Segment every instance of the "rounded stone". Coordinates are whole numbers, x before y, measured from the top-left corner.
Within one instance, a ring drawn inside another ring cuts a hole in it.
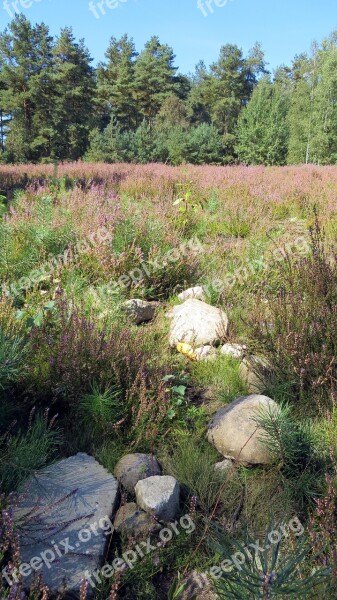
[[[268,449],[262,438],[262,432],[259,428],[255,420],[260,411],[277,412],[279,407],[273,400],[265,396],[259,395],[251,395],[239,398],[225,407],[217,411],[208,427],[207,438],[223,456],[244,464],[268,464],[272,463],[272,458]]]
[[[120,459],[115,468],[114,474],[123,487],[130,493],[134,493],[136,484],[141,480],[154,475],[161,475],[162,470],[155,456],[148,454],[135,453],[126,455]]]

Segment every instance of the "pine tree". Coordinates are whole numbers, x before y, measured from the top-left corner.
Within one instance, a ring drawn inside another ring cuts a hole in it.
[[[49,34],[49,30],[46,25],[42,24],[34,28],[35,34],[36,56],[36,71],[30,78],[31,97],[34,108],[32,116],[32,125],[33,135],[30,146],[32,155],[34,160],[51,157],[52,147],[54,132],[52,121],[54,106],[55,93],[52,76],[53,70],[53,38]]]
[[[48,27],[43,24],[34,26],[22,15],[18,15],[0,36],[0,105],[5,116],[7,134],[6,148],[9,159],[18,162],[36,160],[41,152],[36,141],[40,137],[43,147],[47,139],[42,139],[42,130],[46,125],[50,103],[46,101],[51,92],[50,77],[52,62],[51,52],[52,44],[52,39],[49,34]]]
[[[94,70],[90,64],[92,60],[82,39],[78,44],[75,40],[71,28],[64,28],[61,33],[53,50],[54,64],[52,81],[56,95],[54,107],[53,122],[54,131],[52,153],[53,158],[61,159],[65,158],[75,160],[83,155],[88,145],[89,133],[94,124],[93,113],[93,101],[95,89],[95,77]]]
[[[138,108],[141,118],[151,121],[158,113],[165,100],[175,90],[175,81],[174,77],[177,69],[174,66],[174,55],[173,51],[169,46],[160,43],[159,38],[154,36],[145,45],[144,49],[137,58],[135,68],[135,96]]]
[[[137,122],[137,107],[135,101],[134,78],[135,76],[134,71],[135,69],[134,60],[137,55],[133,41],[126,34],[118,40],[112,36],[109,47],[105,54],[108,63],[102,63],[98,66],[97,73],[97,101],[101,118],[101,123],[104,128],[110,120],[112,114],[115,117],[123,128],[134,128]]]
[[[246,59],[243,55],[242,50],[233,44],[227,44],[221,48],[218,61],[212,64],[208,70],[203,63],[199,63],[196,74],[194,87],[191,94],[193,112],[198,114],[202,121],[211,122],[223,136],[223,144],[227,157],[227,161],[233,160],[235,156],[234,149],[235,139],[235,132],[238,118],[243,106],[245,106],[249,99],[254,87],[257,83],[259,74],[265,72],[265,64],[262,50],[257,43],[251,51]]]

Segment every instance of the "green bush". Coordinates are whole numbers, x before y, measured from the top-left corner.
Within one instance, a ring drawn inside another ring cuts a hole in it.
[[[24,339],[18,335],[12,335],[6,334],[0,328],[0,392],[8,388],[12,384],[19,379],[19,377],[23,374],[24,366],[24,362],[26,355],[26,349]]]
[[[271,521],[263,539],[251,536],[246,529],[241,541],[225,535],[219,530],[215,530],[216,542],[210,541],[215,553],[216,565],[222,564],[224,568],[219,567],[220,575],[217,571],[215,586],[219,597],[225,600],[270,600],[274,598],[288,598],[306,600],[310,598],[322,598],[322,589],[326,589],[326,579],[329,575],[329,569],[319,568],[310,572],[307,562],[311,546],[299,521],[295,518],[289,527]]]
[[[294,502],[301,511],[312,501],[314,496],[320,495],[324,487],[324,466],[327,466],[323,456],[319,457],[316,448],[316,443],[312,425],[307,422],[297,422],[292,419],[290,405],[281,404],[276,412],[270,408],[261,412],[256,418],[257,425],[262,428],[261,441],[267,446],[278,469],[284,484],[291,494]]]
[[[0,486],[3,491],[8,492],[18,489],[25,480],[30,477],[33,472],[45,466],[55,458],[57,449],[61,442],[61,435],[58,429],[52,427],[53,423],[48,424],[46,416],[37,416],[34,422],[30,423],[26,432],[20,431],[15,435],[9,433],[0,439]]]

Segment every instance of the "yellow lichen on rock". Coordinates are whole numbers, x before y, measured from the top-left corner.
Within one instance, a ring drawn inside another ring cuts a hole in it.
[[[196,360],[197,358],[195,353],[191,345],[186,343],[179,342],[176,346],[177,351],[182,354],[186,356],[191,360]]]

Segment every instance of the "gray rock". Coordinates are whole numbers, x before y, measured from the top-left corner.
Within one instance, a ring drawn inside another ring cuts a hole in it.
[[[185,586],[182,592],[179,596],[179,600],[217,600],[219,597],[213,588],[212,581],[212,577],[210,577],[205,573],[200,573],[195,570],[186,575],[183,581]]]
[[[156,530],[160,527],[153,516],[139,509],[135,503],[128,503],[122,506],[121,506],[116,515],[114,523],[114,527],[118,533],[122,533],[128,535],[137,536],[145,534],[148,536],[150,533]]]
[[[217,411],[208,427],[207,438],[225,458],[229,458],[244,464],[271,464],[272,458],[266,446],[261,439],[261,433],[254,419],[262,409],[274,412],[278,410],[277,404],[271,399],[265,396],[253,395],[239,398],[225,407]]]
[[[206,297],[203,289],[202,286],[195,286],[184,291],[179,294],[178,293],[178,298],[183,301],[193,298],[195,298],[202,301],[206,301]]]
[[[271,378],[271,367],[267,360],[263,357],[255,356],[251,356],[246,358],[241,362],[239,372],[242,379],[247,386],[248,392],[252,394],[262,394],[266,389],[268,382]]]
[[[194,352],[197,361],[201,362],[205,361],[209,361],[216,360],[217,356],[217,352],[215,348],[212,346],[203,346],[199,348],[197,348]]]
[[[132,299],[123,303],[122,307],[132,321],[134,321],[136,325],[151,321],[154,318],[156,310],[159,304],[160,303],[154,302],[150,302],[140,299]]]
[[[247,348],[245,346],[238,344],[234,344],[226,343],[221,349],[220,353],[227,356],[231,356],[234,358],[242,358]]]
[[[167,313],[167,317],[173,320],[170,327],[169,342],[171,347],[175,347],[180,342],[189,343],[196,347],[207,345],[216,345],[227,332],[228,328],[228,319],[226,314],[221,310],[196,299],[189,299],[182,304],[174,307]]]
[[[24,487],[15,514],[15,518],[20,540],[22,563],[26,563],[24,569],[25,573],[24,580],[28,587],[33,575],[42,575],[43,581],[53,593],[59,592],[65,584],[67,592],[78,597],[81,580],[85,577],[85,573],[90,574],[104,562],[108,539],[113,530],[111,519],[116,507],[118,498],[118,481],[90,456],[81,453],[53,465],[36,473]],[[92,588],[89,588],[89,595],[92,595]]]
[[[226,460],[219,462],[214,465],[214,469],[218,472],[225,473],[229,472],[233,467],[233,463],[232,460],[228,459],[224,459]]]
[[[126,455],[120,459],[115,468],[114,473],[116,477],[124,488],[130,493],[134,493],[137,482],[148,477],[156,475],[161,475],[162,471],[157,459],[153,455],[136,453]]]
[[[175,518],[179,510],[180,496],[180,487],[176,479],[170,476],[153,476],[138,482],[135,489],[137,504],[145,511],[153,515],[159,520],[165,522],[169,522]]]

